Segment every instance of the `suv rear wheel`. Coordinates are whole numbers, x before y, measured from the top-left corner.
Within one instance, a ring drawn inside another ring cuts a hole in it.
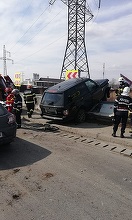
[[[86,113],[84,109],[79,109],[79,111],[78,111],[76,116],[75,121],[79,123],[85,122],[86,118]]]

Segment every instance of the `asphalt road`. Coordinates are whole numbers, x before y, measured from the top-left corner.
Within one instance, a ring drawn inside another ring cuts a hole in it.
[[[55,132],[42,129],[39,122],[39,117],[30,120],[30,126],[26,126],[21,129],[17,130],[17,138],[11,145],[0,149],[0,220],[12,220],[16,219],[21,220],[85,220],[131,220],[132,208],[132,159],[116,152],[110,151],[106,148],[103,148],[90,141],[90,137],[86,139],[70,132],[59,129]],[[24,121],[28,123],[28,118]],[[102,140],[100,144],[104,144]]]

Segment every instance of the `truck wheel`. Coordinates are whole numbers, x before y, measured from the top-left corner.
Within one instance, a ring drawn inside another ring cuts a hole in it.
[[[86,113],[84,109],[80,109],[77,113],[75,120],[78,124],[79,123],[85,122],[86,118]]]

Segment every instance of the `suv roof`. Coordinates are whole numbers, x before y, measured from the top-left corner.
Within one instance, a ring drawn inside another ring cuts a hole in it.
[[[74,78],[67,80],[57,84],[47,89],[45,92],[56,92],[60,93],[65,91],[65,90],[69,89],[75,85],[79,84],[80,82],[84,82],[88,80],[90,78]]]

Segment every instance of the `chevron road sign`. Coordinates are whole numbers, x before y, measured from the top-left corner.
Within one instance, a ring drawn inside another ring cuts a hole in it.
[[[65,77],[66,81],[68,79],[74,78],[78,78],[78,70],[67,70],[66,73]]]

